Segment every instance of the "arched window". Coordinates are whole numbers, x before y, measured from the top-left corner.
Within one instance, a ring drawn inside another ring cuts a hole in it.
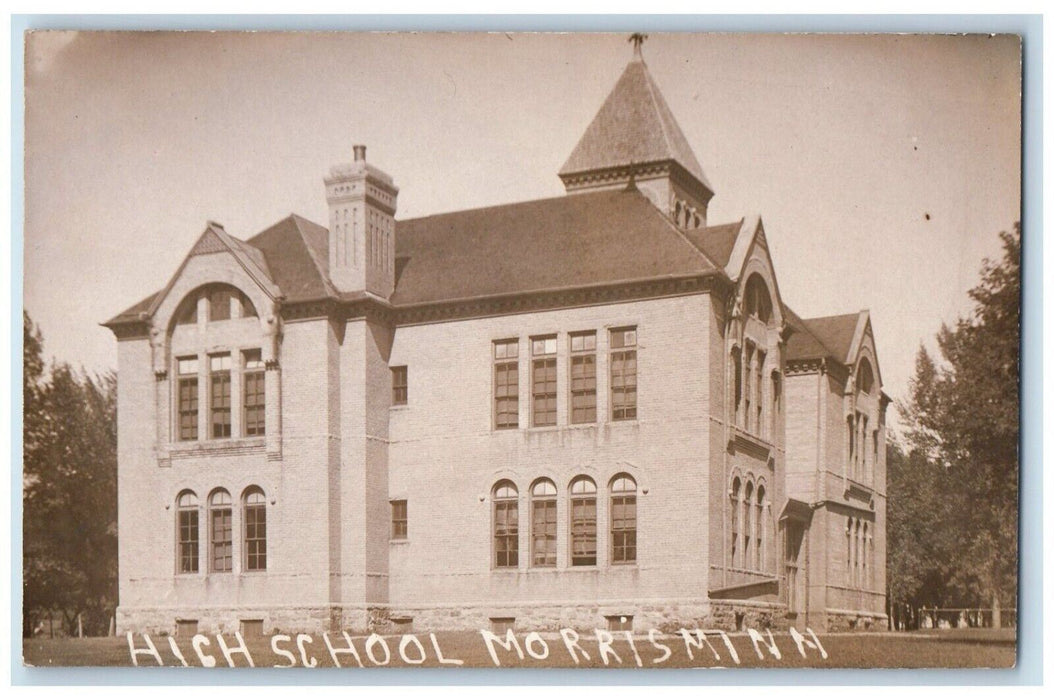
[[[777,439],[779,422],[779,416],[781,408],[781,379],[779,371],[774,369],[771,375],[772,388],[771,413],[771,419],[769,422],[769,435],[771,442],[775,443]]]
[[[637,559],[637,519],[636,496],[636,482],[627,475],[620,475],[613,480],[611,486],[611,521],[612,563],[634,563]]]
[[[245,565],[246,571],[265,571],[267,567],[266,501],[264,492],[257,486],[247,488],[243,495],[243,514]]]
[[[550,479],[540,479],[531,488],[531,506],[532,566],[541,567],[552,567],[556,565],[557,515],[556,486]]]
[[[510,481],[501,481],[493,488],[493,528],[495,563],[495,567],[502,568],[518,568],[518,492],[514,484]]]
[[[589,566],[596,565],[597,537],[597,507],[596,496],[597,488],[595,482],[587,477],[577,477],[571,485],[571,566]]]
[[[230,572],[232,568],[232,501],[229,492],[223,489],[216,489],[209,497],[210,562],[210,571],[214,573]]]
[[[745,305],[746,315],[757,319],[766,324],[770,323],[772,312],[772,304],[768,289],[760,275],[754,274],[748,279],[745,289]]]
[[[741,498],[741,482],[739,477],[735,477],[732,482],[731,497],[731,567],[736,568],[739,563],[738,558],[741,552],[739,547]]]
[[[179,494],[177,501],[177,535],[178,539],[177,554],[177,571],[182,574],[199,572],[199,512],[197,496],[193,491],[184,491]]]
[[[755,569],[759,571],[765,571],[765,552],[764,548],[765,532],[764,507],[765,495],[765,490],[764,486],[759,484],[757,488],[755,500],[756,552],[756,564]]]
[[[756,523],[754,517],[754,511],[752,507],[754,502],[754,485],[752,481],[748,480],[745,486],[743,504],[743,527],[745,534],[743,552],[743,569],[752,569],[755,561],[755,549]]]
[[[861,566],[862,570],[861,575],[861,587],[867,588],[869,584],[869,556],[868,527],[867,522],[863,522],[861,543],[862,549]]]
[[[873,391],[874,377],[872,369],[869,362],[866,358],[861,361],[857,371],[858,376],[857,381],[857,388],[864,394],[870,395]]]
[[[197,323],[198,294],[190,294],[180,304],[175,314],[177,325],[193,325]]]

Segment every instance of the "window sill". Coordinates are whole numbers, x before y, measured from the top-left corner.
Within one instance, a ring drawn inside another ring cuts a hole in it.
[[[401,404],[394,404],[390,405],[389,410],[395,412],[408,410],[410,407],[406,402]]]
[[[389,542],[390,545],[402,545],[409,544],[410,540],[407,538],[403,538],[399,539],[390,539]]]
[[[178,458],[220,454],[240,454],[262,452],[266,449],[266,437],[253,437],[247,438],[228,438],[200,441],[172,442],[169,447],[169,453],[172,458]]]

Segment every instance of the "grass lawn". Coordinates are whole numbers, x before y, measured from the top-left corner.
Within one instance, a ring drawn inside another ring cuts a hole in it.
[[[706,636],[713,647],[689,647],[680,635],[656,635],[654,645],[645,634],[634,637],[632,648],[623,633],[615,632],[605,665],[593,635],[581,635],[576,665],[563,638],[557,633],[546,633],[526,644],[526,633],[516,634],[524,657],[521,661],[516,649],[493,645],[501,667],[538,668],[556,667],[619,668],[704,668],[727,667],[771,668],[803,667],[818,668],[1010,668],[1016,659],[1016,630],[967,629],[963,630],[935,630],[903,633],[856,633],[819,635],[828,658],[806,647],[803,659],[793,639],[786,633],[772,636],[782,658],[774,659],[764,643],[759,645],[765,658],[759,659],[751,639],[742,633],[727,636],[740,661],[734,662],[724,641],[716,634]],[[23,639],[23,663],[32,666],[132,666],[126,637],[107,638]],[[313,657],[320,668],[335,666],[321,634],[310,638],[302,638],[303,656],[297,646],[297,638],[277,640],[277,648],[290,656],[274,653],[271,636],[248,640],[249,651],[256,667],[310,664]],[[443,658],[463,660],[465,667],[495,668],[495,664],[482,636],[477,632],[448,632],[435,634]],[[389,667],[440,667],[432,641],[427,633],[419,633],[420,649],[409,638],[403,648],[407,659],[425,658],[422,664],[408,664],[399,653],[401,635],[384,636],[390,655]],[[151,638],[165,666],[183,666],[170,644],[174,640],[180,653],[190,666],[203,665],[189,639],[171,640],[162,636]],[[228,667],[214,634],[209,636],[209,644],[201,647],[202,654],[214,657],[216,667]],[[366,637],[351,638],[364,667],[378,666],[366,655]],[[378,663],[385,660],[384,646],[375,640],[370,649]],[[351,653],[338,656],[342,668],[360,667]],[[154,657],[144,654],[138,656],[140,667],[158,666]],[[334,648],[347,648],[342,635],[329,635]],[[237,667],[249,665],[244,655],[235,653],[232,660]],[[147,648],[143,635],[134,635],[136,649]],[[232,633],[223,637],[228,646],[238,645]]]

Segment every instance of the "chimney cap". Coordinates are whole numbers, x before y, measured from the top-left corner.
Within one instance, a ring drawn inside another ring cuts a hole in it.
[[[366,157],[366,146],[362,144],[353,145],[354,161],[357,162],[361,161],[365,161]]]

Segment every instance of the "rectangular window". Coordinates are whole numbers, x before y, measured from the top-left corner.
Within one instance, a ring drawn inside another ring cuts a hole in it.
[[[231,358],[229,353],[209,356],[210,368],[210,437],[215,439],[231,437]]]
[[[198,440],[198,393],[197,358],[179,358],[178,366],[179,440]]]
[[[243,377],[243,407],[244,435],[249,436],[265,436],[266,415],[265,396],[265,372],[260,350],[248,350],[243,353],[244,372]]]
[[[392,383],[392,405],[406,405],[408,401],[408,370],[407,366],[391,367]]]
[[[246,553],[245,558],[247,571],[266,571],[266,505],[262,502],[248,504],[244,505],[245,531],[245,541]]]
[[[515,497],[509,499],[495,500],[494,507],[495,566],[499,568],[518,568],[518,503]]]
[[[570,336],[571,352],[570,363],[571,423],[595,423],[596,417],[596,332],[587,333],[575,333]]]
[[[556,510],[557,502],[554,498],[532,500],[532,566],[541,567],[552,567],[556,565],[556,547],[557,525]]]
[[[636,495],[612,496],[611,501],[612,563],[631,563],[636,561]]]
[[[396,540],[405,540],[408,536],[408,513],[406,500],[391,500],[392,524],[392,530],[391,539]]]
[[[532,425],[536,427],[555,425],[557,405],[556,344],[556,335],[542,338],[532,338],[531,344],[532,356]]]
[[[594,494],[589,496],[573,497],[571,501],[571,516],[572,566],[596,566],[597,533],[596,528],[596,498]]]
[[[198,620],[194,620],[176,619],[176,637],[183,639],[190,639],[198,633]]]
[[[212,290],[208,295],[209,307],[209,320],[214,321],[227,320],[231,318],[231,301],[232,295],[229,289]]]
[[[515,618],[509,617],[496,617],[490,618],[491,628],[491,632],[496,635],[500,636],[504,638],[507,632],[515,630]]]
[[[230,507],[218,508],[210,508],[211,556],[210,570],[217,573],[228,572],[232,571],[232,511]]]
[[[605,617],[607,624],[607,629],[610,631],[632,631],[633,617],[629,615],[609,615]]]
[[[494,342],[494,375],[495,429],[517,428],[519,407],[518,402],[518,340],[506,340]]]
[[[192,508],[180,508],[179,513],[179,573],[197,573],[199,568],[199,512],[196,506]]]
[[[258,639],[264,636],[262,619],[248,619],[244,620],[240,620],[241,635],[245,638],[249,638]]]
[[[629,420],[637,418],[637,334],[635,328],[612,330],[610,334],[611,346],[611,390],[612,420]]]

